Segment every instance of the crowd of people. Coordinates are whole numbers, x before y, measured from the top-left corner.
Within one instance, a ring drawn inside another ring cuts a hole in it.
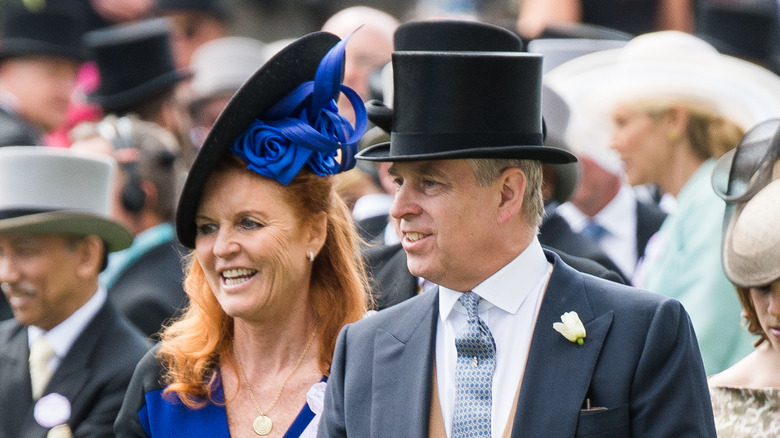
[[[303,33],[270,42],[233,31],[230,2],[217,0],[45,1],[0,1],[0,394],[0,437],[250,437],[773,436],[780,432],[780,185],[780,51],[780,3],[766,0],[741,9],[711,1],[646,1],[629,13],[617,2],[519,0],[496,20],[494,2],[419,0],[403,14],[376,4],[354,4],[334,12]],[[746,30],[720,28],[725,11]]]

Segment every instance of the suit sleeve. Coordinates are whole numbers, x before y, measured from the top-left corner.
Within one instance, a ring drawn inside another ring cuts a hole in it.
[[[318,432],[318,438],[326,438],[345,437],[347,436],[344,404],[345,400],[345,389],[344,384],[345,380],[346,346],[346,339],[349,326],[347,324],[341,331],[337,339],[325,396],[323,413],[320,422]]]
[[[692,325],[687,313],[678,301],[667,299],[660,303],[650,325],[632,386],[631,421],[631,431],[634,436],[690,437],[694,436],[711,437],[716,436],[712,410],[702,359]]]

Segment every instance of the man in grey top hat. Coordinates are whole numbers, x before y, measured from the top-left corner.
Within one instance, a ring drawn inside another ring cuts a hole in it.
[[[541,246],[536,234],[543,215],[541,163],[566,163],[576,159],[570,152],[543,144],[541,112],[541,56],[522,52],[518,36],[502,29],[471,22],[411,22],[398,27],[394,57],[394,116],[390,142],[363,149],[358,158],[392,162],[390,170],[398,187],[390,214],[397,220],[410,272],[440,286],[343,328],[337,341],[319,429],[319,437],[433,437],[715,436],[704,367],[686,310],[677,301],[577,272]],[[415,51],[398,51],[399,36],[415,42]]]
[[[0,286],[13,311],[14,319],[0,323],[0,407],[0,438],[59,436],[112,436],[112,426],[135,366],[149,347],[145,337],[120,316],[107,299],[107,291],[98,285],[98,275],[105,266],[107,253],[126,248],[133,239],[126,229],[109,218],[110,187],[116,164],[108,157],[52,148],[9,147],[0,149]]]

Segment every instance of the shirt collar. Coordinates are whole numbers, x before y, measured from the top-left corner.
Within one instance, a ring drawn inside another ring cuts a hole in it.
[[[632,188],[624,183],[616,195],[594,218],[596,222],[607,230],[612,235],[622,239],[629,237],[635,232],[636,216],[636,197]],[[630,229],[630,224],[634,224],[634,230]]]
[[[54,351],[58,358],[63,358],[77,338],[107,300],[107,293],[104,287],[99,287],[95,294],[82,306],[60,324],[48,331],[45,331],[38,327],[32,326],[28,326],[28,347],[41,336],[45,336],[47,341]]]
[[[479,308],[479,312],[495,307],[499,308],[511,314],[515,314],[525,299],[546,273],[548,269],[548,263],[538,238],[534,238],[525,250],[509,263],[477,286],[473,288],[473,292],[482,297]],[[440,316],[443,321],[448,318],[453,309],[463,309],[458,300],[462,293],[440,286],[439,307]]]

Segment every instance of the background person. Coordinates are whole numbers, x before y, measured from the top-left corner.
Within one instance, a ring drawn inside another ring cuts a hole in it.
[[[2,2],[0,32],[0,146],[21,145],[41,145],[46,134],[53,131],[64,123],[71,99],[71,95],[76,87],[79,68],[88,55],[80,40],[85,30],[78,14],[77,4],[64,0],[56,2],[47,2],[42,10],[29,9],[25,2],[17,1]]]
[[[633,185],[655,184],[662,193],[675,198],[676,208],[664,221],[660,229],[648,243],[644,259],[633,276],[634,285],[678,299],[690,314],[708,374],[720,372],[750,352],[750,340],[733,310],[738,304],[733,288],[723,272],[720,247],[721,224],[725,205],[714,193],[709,181],[716,159],[736,146],[747,128],[761,121],[780,114],[780,79],[775,74],[752,63],[719,54],[712,46],[693,36],[680,32],[666,31],[646,34],[635,38],[622,48],[589,54],[565,63],[548,73],[547,79],[570,88],[581,87],[582,93],[562,92],[566,96],[577,95],[585,109],[595,118],[608,117],[611,136],[610,147],[619,153],[628,182]]]
[[[337,331],[346,323],[363,317],[367,301],[364,275],[357,259],[356,235],[345,205],[335,193],[330,176],[353,165],[356,143],[365,128],[365,113],[360,111],[362,102],[356,93],[340,85],[345,43],[329,33],[314,33],[292,42],[252,76],[227,106],[213,128],[190,171],[178,206],[176,232],[183,245],[193,250],[185,285],[191,303],[182,318],[164,331],[159,347],[150,352],[138,367],[115,426],[117,437],[229,436],[315,436]],[[337,111],[335,99],[340,88],[350,99],[362,120],[354,129]],[[279,146],[290,155],[304,159],[276,161],[273,146]],[[308,132],[303,138],[292,136],[302,131]],[[334,159],[341,148],[341,163]],[[298,86],[313,85],[310,90]]]
[[[73,149],[88,149],[109,155],[117,159],[119,169],[112,193],[112,216],[126,227],[134,236],[133,244],[127,249],[111,254],[106,270],[101,274],[101,283],[107,287],[109,298],[121,313],[148,336],[155,337],[165,325],[185,307],[187,300],[183,288],[183,256],[186,252],[176,239],[173,223],[177,200],[185,172],[178,143],[172,134],[158,125],[129,116],[121,117],[109,116],[100,122],[80,124],[72,133]]]
[[[777,250],[780,240],[777,224],[780,219],[780,183],[776,165],[780,144],[780,118],[759,124],[745,135],[737,150],[719,160],[712,178],[716,192],[729,202],[724,224],[723,257],[726,275],[735,285],[747,331],[757,337],[754,350],[733,366],[709,378],[710,390],[718,436],[725,437],[760,436],[776,435],[780,430],[780,379],[777,371],[780,360],[780,265]],[[727,181],[726,190],[720,190],[718,181]]]
[[[112,437],[112,427],[134,368],[149,346],[144,336],[119,314],[108,299],[106,291],[98,282],[98,275],[105,266],[107,253],[127,248],[132,240],[131,233],[109,217],[111,184],[116,164],[108,157],[52,148],[0,147],[0,240],[0,286],[13,311],[14,319],[0,323],[0,405],[4,406],[0,420],[0,438],[41,437],[56,428],[51,436]]]

